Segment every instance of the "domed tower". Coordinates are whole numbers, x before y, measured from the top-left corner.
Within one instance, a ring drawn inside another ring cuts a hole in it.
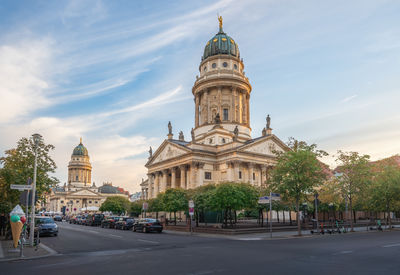
[[[219,32],[207,42],[199,68],[200,74],[197,78],[192,89],[195,102],[195,127],[193,131],[195,142],[213,145],[221,145],[235,140],[244,142],[245,141],[251,139],[251,134],[249,104],[251,89],[252,89],[248,79],[245,75],[243,60],[241,59],[237,43],[223,31],[222,24],[222,17],[219,17]]]
[[[77,187],[91,187],[91,173],[92,167],[89,158],[88,151],[82,143],[82,137],[80,140],[80,144],[74,148],[68,167],[68,182],[70,186]]]

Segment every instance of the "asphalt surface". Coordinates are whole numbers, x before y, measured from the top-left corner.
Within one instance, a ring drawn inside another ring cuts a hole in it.
[[[44,258],[0,263],[0,274],[55,274],[59,275],[102,274],[264,274],[400,274],[400,231],[352,233],[336,235],[278,238],[272,240],[247,237],[208,237],[166,233],[152,233],[146,234],[127,231],[72,225],[61,223],[58,237],[42,237],[41,242],[59,254]]]

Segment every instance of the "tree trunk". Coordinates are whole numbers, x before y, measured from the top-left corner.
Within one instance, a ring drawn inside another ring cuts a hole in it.
[[[349,199],[350,215],[351,213],[350,218],[350,222],[351,232],[354,232],[353,217],[352,218],[353,214],[352,201],[351,195],[349,198]]]
[[[293,211],[289,210],[289,221],[291,227],[292,225],[291,212]]]
[[[285,210],[283,210],[283,224],[285,224]]]
[[[176,227],[176,210],[174,213],[174,223]]]
[[[296,202],[296,216],[297,222],[298,236],[299,236],[303,235],[301,233],[301,224],[299,214],[299,200],[297,197]]]
[[[277,222],[280,223],[279,216],[279,212],[280,211],[276,210],[277,216]]]
[[[264,222],[263,213],[263,209],[262,208],[260,209],[261,215],[261,227],[263,227]]]

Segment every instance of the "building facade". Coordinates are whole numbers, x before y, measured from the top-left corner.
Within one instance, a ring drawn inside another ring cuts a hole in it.
[[[181,131],[177,140],[173,138],[172,123],[168,124],[167,138],[154,153],[150,147],[148,162],[144,165],[148,168],[148,179],[146,183],[141,185],[143,197],[147,199],[156,197],[158,193],[163,192],[168,188],[178,188],[189,189],[211,183],[218,183],[227,181],[246,182],[256,186],[260,186],[266,183],[269,169],[276,163],[275,151],[285,151],[289,148],[278,138],[272,134],[271,123],[271,118],[267,115],[266,126],[259,137],[252,139],[250,121],[250,97],[252,90],[249,80],[245,75],[243,59],[241,59],[237,43],[223,31],[221,17],[220,21],[219,32],[206,43],[199,69],[199,75],[196,79],[192,89],[195,105],[195,124],[191,131],[191,138],[186,141]]]
[[[88,151],[83,144],[81,139],[79,144],[73,150],[68,167],[68,183],[65,183],[64,186],[58,186],[52,189],[46,199],[46,210],[53,212],[61,212],[66,215],[77,214],[83,212],[98,210],[107,197],[114,196],[121,196],[129,198],[129,193],[121,188],[112,186],[112,183],[106,182],[101,187],[96,187],[95,182],[91,183],[91,176],[92,168]]]

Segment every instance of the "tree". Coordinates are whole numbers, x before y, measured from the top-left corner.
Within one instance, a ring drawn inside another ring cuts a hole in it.
[[[164,193],[159,193],[156,198],[150,199],[148,201],[148,212],[155,212],[156,214],[156,219],[158,219],[158,212],[163,210],[162,199]]]
[[[258,193],[254,186],[246,183],[239,183],[227,182],[225,183],[218,184],[211,194],[210,199],[210,205],[212,209],[216,210],[220,210],[224,211],[224,225],[227,226],[229,220],[232,227],[233,225],[233,219],[236,218],[236,210],[242,210],[248,208],[255,208],[258,200]]]
[[[131,202],[130,205],[130,212],[132,216],[138,217],[142,212],[143,202],[145,201],[140,200],[139,201]]]
[[[374,176],[373,182],[368,190],[368,193],[371,194],[371,204],[377,209],[387,212],[388,219],[389,223],[389,228],[391,228],[391,219],[390,212],[395,210],[396,204],[400,198],[400,170],[397,164],[393,163],[383,163],[379,165],[377,173]]]
[[[194,189],[188,190],[187,197],[193,200],[193,201],[195,205],[195,210],[196,226],[198,226],[199,220],[200,215],[204,215],[206,211],[211,210],[211,205],[212,193],[215,189],[217,187],[213,184],[207,184],[209,185],[204,185],[196,188]]]
[[[342,190],[348,200],[351,215],[350,220],[351,231],[354,231],[353,218],[355,219],[355,216],[353,212],[353,207],[354,203],[357,198],[361,198],[365,195],[365,191],[368,185],[371,180],[371,167],[369,163],[369,155],[361,155],[356,152],[346,152],[338,151],[338,156],[337,161],[339,165],[337,169],[339,182]]]
[[[10,184],[26,184],[28,179],[33,177],[35,150],[35,146],[32,139],[22,138],[17,143],[17,147],[5,151],[5,156],[0,158],[0,163],[4,166],[0,170],[0,198],[2,203],[14,205],[18,203],[20,192],[16,190],[10,190]],[[49,173],[54,173],[57,167],[55,161],[50,156],[50,152],[56,148],[52,145],[46,144],[41,140],[38,145],[37,152],[37,172],[36,191],[39,198],[43,198],[44,193],[49,191],[52,187],[56,186],[59,181]]]
[[[186,210],[188,206],[188,202],[185,191],[183,189],[179,188],[172,188],[166,190],[162,197],[161,202],[163,206],[163,210],[174,213],[174,222],[176,226],[176,212]]]
[[[107,211],[111,212],[115,214],[123,214],[129,209],[130,205],[130,203],[128,199],[124,197],[118,196],[111,196],[113,197],[109,197],[104,201],[99,210],[102,211]]]
[[[288,144],[291,150],[286,152],[276,152],[277,156],[277,163],[271,174],[272,188],[287,197],[294,199],[296,204],[296,213],[298,229],[298,235],[301,235],[301,225],[299,217],[300,205],[300,201],[313,192],[315,187],[321,184],[325,180],[327,176],[324,165],[316,158],[328,155],[327,153],[321,150],[317,150],[315,144],[309,145],[303,141],[298,141],[293,138],[290,138]]]

